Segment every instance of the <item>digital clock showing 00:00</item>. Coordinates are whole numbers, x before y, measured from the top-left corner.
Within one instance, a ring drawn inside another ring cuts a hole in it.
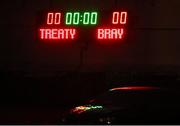
[[[85,12],[82,14],[81,14],[78,12],[72,13],[68,12],[67,14],[66,12],[66,22],[64,22],[68,25],[72,25],[71,24],[77,25],[81,23],[82,24],[87,25],[91,24],[93,25],[97,24],[97,16],[98,16],[97,12],[93,12],[89,13],[90,12]]]
[[[76,27],[72,28],[68,27],[71,26],[80,26],[78,25],[86,26],[98,26],[98,28],[96,30],[96,38],[100,40],[119,40],[123,38],[124,36],[125,27],[127,23],[128,13],[125,11],[115,11],[111,13],[111,27],[106,26],[102,25],[104,26],[99,25],[102,23],[103,20],[100,20],[101,22],[99,22],[99,15],[98,12],[93,11],[91,12],[79,12],[75,11],[77,12],[67,12],[63,14],[64,13],[58,12],[48,12],[46,15],[46,24],[42,26],[39,30],[39,35],[41,40],[66,40],[70,39],[72,40],[76,38],[77,38],[77,33],[78,31]]]

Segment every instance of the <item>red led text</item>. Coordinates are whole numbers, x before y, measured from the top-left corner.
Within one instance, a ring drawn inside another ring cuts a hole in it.
[[[120,28],[118,29],[98,29],[97,32],[97,38],[100,39],[122,39],[123,33],[124,35],[124,29]]]
[[[76,35],[76,29],[40,29],[40,38],[43,39],[52,40],[56,40],[67,39],[65,40],[70,39],[74,39]]]

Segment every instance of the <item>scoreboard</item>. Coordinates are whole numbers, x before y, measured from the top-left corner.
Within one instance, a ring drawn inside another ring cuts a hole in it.
[[[107,40],[121,40],[126,37],[126,32],[128,21],[128,12],[126,11],[121,11],[115,10],[117,11],[106,12],[108,13],[102,13],[98,11],[50,11],[45,13],[41,15],[41,22],[38,29],[38,35],[39,39],[48,41],[49,40],[55,40],[61,42],[59,41],[66,40],[74,40],[82,37],[83,34],[80,33],[81,29],[85,29],[87,32],[89,28],[90,29],[94,31],[93,32],[89,32],[88,36],[91,36],[98,40],[102,40],[100,41]]]

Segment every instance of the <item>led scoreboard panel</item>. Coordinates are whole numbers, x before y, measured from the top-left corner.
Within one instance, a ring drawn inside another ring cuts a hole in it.
[[[97,40],[121,40],[126,37],[126,31],[128,19],[128,12],[126,11],[116,11],[106,12],[102,13],[98,11],[68,11],[64,12],[60,11],[49,11],[40,16],[42,17],[39,29],[38,34],[39,39],[44,40],[54,40],[58,41],[65,40],[73,40],[81,38],[84,34],[81,32],[83,28],[84,29],[86,29],[82,31],[85,31],[91,30],[92,31],[88,33],[88,36],[92,36],[93,39],[93,37]]]

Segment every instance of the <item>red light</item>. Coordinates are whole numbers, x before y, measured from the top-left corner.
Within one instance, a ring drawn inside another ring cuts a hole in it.
[[[124,33],[124,29],[123,28],[120,28],[116,29],[98,29],[97,32],[97,38],[100,39],[122,39],[122,37]]]
[[[113,12],[112,24],[126,24],[127,20],[127,12]]]
[[[126,24],[127,16],[127,12],[121,12],[120,24]]]
[[[48,13],[47,18],[47,24],[49,25],[56,24],[54,25],[60,24],[61,20],[61,13],[54,13],[56,14],[52,13]]]
[[[118,24],[119,20],[119,12],[113,12],[113,16],[112,23],[114,24]]]
[[[53,24],[53,18],[54,14],[52,13],[48,13],[47,20],[47,24],[49,25]]]
[[[76,34],[76,29],[40,29],[40,38],[44,40],[46,39],[47,40],[54,40],[69,39],[74,39]]]
[[[61,13],[55,13],[55,17],[54,24],[60,24],[61,18]]]

